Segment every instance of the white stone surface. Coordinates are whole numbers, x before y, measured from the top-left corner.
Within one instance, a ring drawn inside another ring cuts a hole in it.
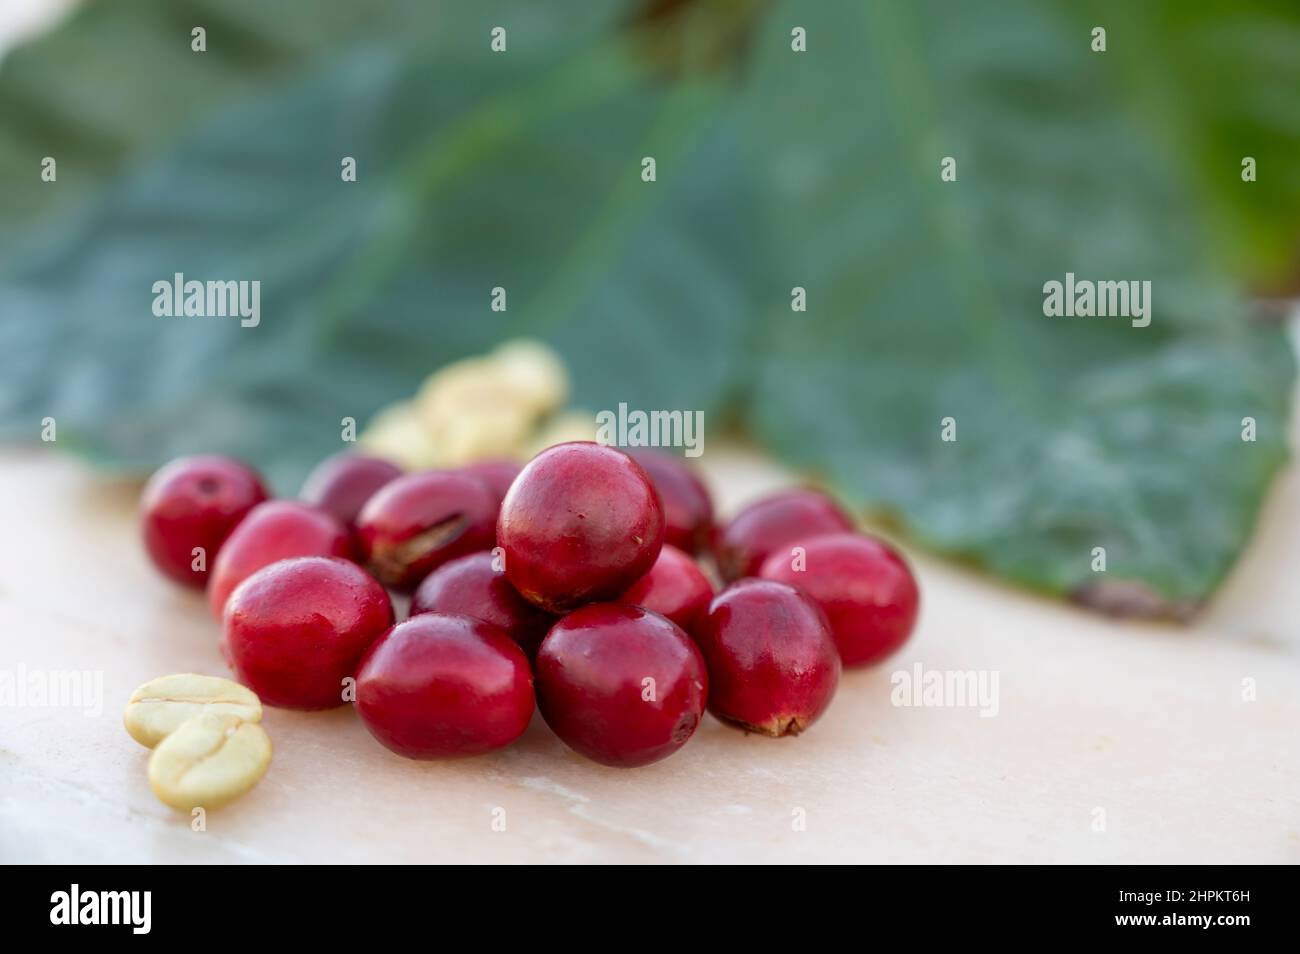
[[[1229,638],[1231,614],[1210,628],[1190,629],[1107,621],[1063,605],[1021,593],[931,559],[915,559],[925,601],[916,638],[881,670],[849,673],[823,722],[796,740],[747,737],[708,718],[689,745],[665,762],[631,772],[602,768],[567,750],[538,718],[515,747],[473,760],[421,764],[400,759],[373,742],[349,709],[307,714],[267,709],[263,722],[276,747],[271,769],[250,795],[208,816],[204,833],[154,799],[144,776],[148,753],[125,734],[119,716],[132,689],[152,676],[179,671],[227,674],[203,597],[181,592],[153,573],[139,547],[134,512],[138,484],[104,483],[73,459],[48,452],[0,453],[0,670],[91,670],[103,673],[104,712],[92,717],[70,708],[0,708],[0,861],[785,861],[1300,862],[1300,664],[1293,641]],[[987,719],[971,708],[911,708],[891,706],[890,672],[920,663],[928,669],[998,671],[1000,711]],[[730,507],[785,478],[755,457],[711,451],[711,478]],[[1293,535],[1264,532],[1249,559],[1280,579],[1300,571],[1300,546]],[[1270,504],[1272,513],[1295,514],[1298,484],[1288,476]],[[1240,588],[1286,601],[1290,592],[1242,580]],[[1242,679],[1257,680],[1258,701],[1242,701]],[[506,809],[506,832],[491,828],[495,808]],[[1105,832],[1093,831],[1098,808],[1105,812]],[[794,830],[797,809],[806,817],[806,831]]]

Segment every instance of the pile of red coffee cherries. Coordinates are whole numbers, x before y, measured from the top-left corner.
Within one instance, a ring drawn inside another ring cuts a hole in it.
[[[829,705],[844,666],[870,665],[896,650],[912,632],[920,594],[905,560],[881,541],[854,531],[851,519],[829,497],[809,489],[790,490],[759,500],[719,528],[705,486],[679,458],[575,441],[549,447],[524,467],[500,460],[449,470],[405,474],[386,461],[351,452],[331,457],[311,473],[298,500],[270,500],[257,473],[229,457],[201,456],[176,460],[153,475],[141,500],[144,538],[153,562],[174,581],[206,588],[212,612],[222,621],[222,651],[237,676],[271,706],[319,710],[351,702],[369,731],[390,750],[415,759],[473,755],[504,746],[525,732],[536,704],[550,728],[571,748],[607,766],[641,766],[669,756],[692,736],[706,708],[725,723],[770,736],[796,735],[811,726]],[[411,594],[409,619],[397,624],[389,589]],[[711,553],[725,587],[719,595],[697,559]]]

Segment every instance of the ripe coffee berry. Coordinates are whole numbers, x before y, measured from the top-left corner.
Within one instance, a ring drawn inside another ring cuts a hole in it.
[[[665,542],[689,554],[698,554],[708,548],[713,528],[713,505],[708,491],[696,473],[679,458],[658,451],[639,449],[628,452],[645,470],[658,492],[665,519]]]
[[[845,666],[867,665],[878,662],[898,649],[910,635],[918,612],[919,592],[915,579],[904,559],[879,539],[860,534],[836,533],[799,541],[769,557],[761,569],[760,576],[798,586],[817,602],[825,613]],[[803,551],[797,563],[789,551],[796,545]]]
[[[521,465],[513,461],[504,459],[490,459],[466,465],[461,470],[484,481],[499,501],[503,500],[511,485],[521,470]]]
[[[361,664],[357,676],[355,709],[372,735],[390,750],[407,757],[424,759],[476,755],[509,744],[526,730],[535,706],[532,672],[523,651],[501,630],[483,621],[460,616],[431,613],[414,617],[394,627],[376,642]]]
[[[353,558],[354,551],[347,529],[329,514],[303,503],[286,500],[275,500],[259,504],[232,533],[217,556],[208,585],[209,606],[214,616],[220,619],[227,600],[237,586],[256,571],[275,562],[292,557],[315,556]]]
[[[796,539],[827,533],[853,530],[852,520],[837,504],[824,494],[808,489],[795,489],[778,493],[759,500],[742,510],[720,533],[715,550],[719,571],[725,581],[757,575],[764,560],[773,552]]]
[[[451,561],[440,567],[423,580],[413,595],[410,610],[411,617],[429,612],[466,616],[489,623],[505,631],[525,652],[530,659],[536,655],[537,648],[556,618],[520,596],[502,572],[494,568],[495,558],[491,552],[480,552]]]
[[[663,543],[664,523],[658,497],[646,473],[631,458],[616,449],[587,441],[558,444],[537,455],[514,481],[501,507],[496,538],[506,555],[505,571],[511,582],[525,598],[551,612],[562,613],[585,602],[616,599],[652,568]]]
[[[380,458],[352,452],[343,452],[327,458],[315,467],[306,480],[299,495],[301,500],[328,513],[349,529],[354,526],[358,515],[365,503],[383,486],[402,475],[403,471],[397,465]]]
[[[638,605],[664,616],[689,633],[701,615],[706,612],[714,594],[712,584],[692,558],[674,546],[665,544],[656,562],[649,572],[620,597],[619,603]]]
[[[623,767],[643,766],[669,756],[687,742],[700,722],[708,694],[708,677],[699,650],[685,633],[668,619],[638,607],[615,604],[589,604],[565,617],[550,630],[537,655],[536,668],[539,707],[548,725],[571,748],[604,765]]]
[[[211,564],[229,534],[251,509],[266,499],[266,490],[258,474],[244,464],[230,458],[212,455],[179,458],[164,466],[151,477],[144,490],[140,507],[143,536],[147,552],[157,568],[174,581],[198,588],[206,584]]]
[[[357,534],[369,569],[384,584],[399,589],[412,589],[430,572],[452,558],[493,547],[497,500],[482,480],[467,474],[449,471],[430,471],[402,476],[383,487],[363,507],[357,522]]]
[[[238,677],[267,704],[294,709],[325,709],[343,704],[343,680],[354,675],[361,659],[374,641],[394,623],[393,609],[386,590],[358,566],[343,559],[304,557],[280,561],[257,571],[237,587],[227,603],[223,620],[222,650]]]
[[[710,680],[709,710],[720,719],[748,730],[775,737],[799,734],[813,724],[830,703],[840,678],[841,662],[823,613],[809,597],[787,584],[749,578],[732,585],[717,597],[693,633],[707,664]]]

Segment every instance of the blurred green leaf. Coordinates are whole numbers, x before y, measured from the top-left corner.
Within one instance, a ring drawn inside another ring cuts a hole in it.
[[[939,2],[780,7],[773,20],[806,26],[815,55],[792,56],[787,37],[772,30],[758,54],[745,110],[754,154],[761,156],[770,217],[761,231],[778,242],[774,255],[786,284],[808,287],[809,313],[773,306],[753,400],[757,435],[786,458],[819,471],[862,503],[893,511],[910,532],[937,549],[965,556],[1011,578],[1051,592],[1087,592],[1098,579],[1141,581],[1162,601],[1196,601],[1214,587],[1246,540],[1267,482],[1286,457],[1286,422],[1295,367],[1282,331],[1248,326],[1245,303],[1215,268],[1197,200],[1169,171],[1177,166],[1126,107],[1106,56],[1090,52],[1088,28],[1039,4],[993,4],[955,24],[953,7]],[[1121,319],[1044,317],[1042,284],[1077,277],[1152,280],[1153,324],[1140,329]],[[939,181],[943,156],[958,157],[958,181]],[[1091,550],[1107,548],[1107,575],[1092,573]],[[1258,420],[1258,442],[1242,442],[1242,418]],[[940,421],[955,418],[957,442],[940,441]]]
[[[1138,581],[1167,606],[1195,603],[1214,586],[1246,539],[1268,481],[1284,459],[1292,353],[1279,331],[1250,324],[1241,279],[1276,281],[1295,239],[1295,175],[1269,181],[1266,204],[1242,191],[1233,137],[1248,136],[1271,170],[1295,154],[1295,116],[1275,115],[1288,100],[1251,83],[1204,78],[1205,126],[1177,84],[1197,71],[1187,60],[1227,16],[1235,26],[1228,48],[1247,51],[1296,17],[1231,13],[1221,5],[963,4],[936,1],[658,4],[658,43],[629,36],[627,5],[448,4],[431,16],[425,3],[313,4],[124,0],[95,8],[0,67],[0,435],[31,436],[45,414],[58,417],[61,439],[110,466],[144,470],[179,452],[219,449],[258,461],[288,490],[313,460],[337,447],[338,423],[405,396],[436,366],[521,333],[549,338],[571,363],[581,406],[702,409],[715,424],[726,412],[788,461],[825,476],[856,503],[891,512],[919,540],[1051,593],[1088,590],[1092,547],[1107,547],[1110,579]],[[1149,329],[1115,319],[1045,319],[1041,285],[1070,271],[1084,278],[1152,280],[1156,310]],[[178,271],[197,278],[262,280],[262,324],[153,317],[151,284]],[[41,155],[60,155],[58,188],[33,184]],[[486,34],[497,22],[511,25],[511,54],[490,54]],[[210,16],[209,54],[189,53],[188,28]],[[1092,22],[1109,24],[1109,52],[1088,52]],[[1167,72],[1133,52],[1156,47],[1178,68]],[[509,288],[508,313],[487,309],[492,286]],[[339,159],[357,157],[360,181],[340,182]],[[958,157],[958,182],[940,182],[939,159]],[[790,52],[790,28],[808,29],[809,53]],[[809,312],[789,311],[793,285],[808,288]],[[644,155],[657,157],[659,182],[639,181]],[[939,441],[941,419],[957,419],[958,442]],[[1259,441],[1241,442],[1245,416],[1258,420]],[[1212,70],[1227,70],[1231,54],[1211,51]]]
[[[1203,226],[1216,263],[1265,291],[1300,293],[1300,7],[1292,0],[1108,0],[1104,3],[1074,7],[1077,22],[1107,23],[1111,29],[1109,55],[1114,57],[1109,84],[1125,101],[1134,121],[1134,134],[1158,140],[1172,175],[1189,185],[1206,217]],[[1249,183],[1242,181],[1242,159],[1249,156],[1257,162],[1257,179]]]
[[[7,435],[33,435],[46,414],[59,420],[60,440],[113,467],[144,470],[175,454],[217,447],[261,463],[288,490],[315,459],[337,448],[341,417],[364,421],[383,404],[409,395],[433,368],[522,332],[546,335],[559,344],[582,378],[581,399],[616,389],[639,405],[717,408],[746,316],[740,243],[725,234],[748,215],[729,170],[741,159],[726,128],[705,129],[718,113],[719,89],[699,82],[663,89],[614,39],[575,55],[566,43],[542,47],[517,40],[508,57],[489,52],[485,27],[480,42],[429,57],[427,47],[364,47],[267,98],[224,110],[156,158],[128,167],[94,203],[25,232],[24,248],[0,267],[0,299],[10,315],[0,417]],[[151,314],[153,283],[179,272],[193,278],[261,280],[263,324],[246,330],[233,320],[162,319]],[[671,181],[647,189],[640,180],[640,157],[648,153],[678,168]],[[500,316],[487,307],[495,284],[509,288],[511,310]],[[356,157],[360,181],[344,184],[339,175],[341,156]]]
[[[556,57],[599,36],[627,5],[623,0],[566,0],[548,13],[523,0],[478,0],[471,4],[445,0],[273,0],[114,0],[85,3],[62,27],[37,42],[13,51],[0,65],[0,209],[0,252],[19,228],[84,201],[108,179],[134,162],[149,162],[156,150],[169,148],[177,137],[199,129],[214,110],[277,92],[303,72],[318,69],[370,45],[415,45],[430,59],[456,55],[469,46],[486,49],[490,28],[505,22],[518,26],[516,50],[545,48]],[[42,158],[54,155],[60,164],[58,189],[35,185]],[[191,30],[200,25],[207,31],[207,52],[191,51]]]

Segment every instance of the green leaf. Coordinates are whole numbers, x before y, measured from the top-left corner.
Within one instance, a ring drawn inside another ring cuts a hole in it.
[[[1207,238],[1216,261],[1265,291],[1300,291],[1300,131],[1300,11],[1292,0],[1198,0],[1193,6],[1182,0],[1109,1],[1091,21],[1111,25],[1114,82],[1120,85],[1143,132],[1159,140],[1170,169],[1192,186],[1205,215]],[[1242,181],[1243,161],[1247,156],[1256,162],[1256,180]],[[1081,5],[1079,23],[1088,17],[1088,5]]]
[[[753,398],[757,434],[784,457],[824,475],[858,502],[891,512],[918,539],[1039,589],[1095,595],[1099,581],[1141,581],[1167,607],[1203,598],[1226,571],[1248,536],[1266,484],[1286,457],[1286,422],[1294,370],[1290,349],[1280,330],[1249,327],[1244,303],[1206,254],[1195,198],[1167,173],[1173,166],[1121,100],[1105,54],[1090,53],[1088,28],[1037,4],[983,6],[953,30],[950,7],[931,2],[783,6],[771,22],[806,26],[810,52],[793,55],[783,29],[765,33],[745,111],[771,202],[765,227],[786,285],[808,287],[807,314],[774,306]],[[1043,284],[1069,272],[1086,279],[1151,280],[1154,320],[1144,329],[1118,318],[1045,318]],[[940,160],[957,157],[958,181],[940,181]],[[1107,574],[1092,571],[1092,548],[1106,548]],[[1242,418],[1258,421],[1258,441],[1242,442]],[[957,441],[941,441],[941,420],[955,418]]]
[[[738,244],[722,233],[747,217],[728,170],[739,160],[734,134],[706,126],[718,113],[719,89],[707,83],[681,83],[666,91],[613,39],[576,56],[563,44],[491,54],[484,28],[481,43],[429,59],[425,49],[400,46],[360,50],[267,99],[222,111],[153,161],[133,164],[91,205],[28,232],[24,249],[0,267],[0,302],[15,315],[0,402],[6,435],[34,434],[46,414],[58,420],[60,439],[108,465],[140,471],[182,452],[218,448],[263,464],[287,491],[316,459],[336,448],[343,416],[363,422],[380,406],[410,394],[433,368],[525,331],[557,342],[582,379],[579,400],[607,397],[612,387],[640,406],[718,407],[747,311]],[[152,312],[153,284],[179,273],[193,279],[260,280],[262,324],[248,329],[229,319],[157,318]],[[667,184],[640,182],[640,158],[648,153],[678,169]],[[503,316],[489,310],[491,288],[508,287],[511,309]],[[359,182],[341,182],[340,156],[357,158]]]
[[[120,0],[86,10],[71,25],[0,66],[0,437],[28,437],[52,414],[61,439],[108,466],[141,471],[179,453],[216,449],[253,459],[289,491],[308,465],[337,446],[339,422],[408,395],[432,368],[522,333],[550,339],[571,365],[581,406],[704,410],[710,428],[733,419],[790,462],[826,477],[852,502],[891,514],[914,537],[1033,587],[1109,602],[1115,590],[1097,581],[1137,582],[1161,609],[1181,610],[1208,594],[1246,540],[1268,482],[1283,460],[1293,357],[1279,329],[1251,323],[1242,280],[1278,281],[1297,239],[1295,179],[1275,174],[1298,154],[1290,99],[1257,83],[1270,64],[1291,70],[1267,38],[1290,36],[1297,18],[1252,1],[1246,13],[1211,5],[879,2],[637,4],[662,34],[643,44],[624,3],[575,4],[560,15],[525,0],[439,5],[389,0],[363,8],[336,0]],[[192,278],[262,281],[262,323],[154,317],[152,284],[179,271]],[[1117,319],[1044,318],[1043,283],[1065,277],[1152,281],[1155,317],[1147,329]],[[1243,192],[1235,150],[1243,137],[1262,158],[1258,192]],[[58,186],[35,180],[41,156],[59,155]],[[209,53],[189,53],[189,27],[207,21]],[[489,52],[488,29],[509,25],[510,54]],[[1092,24],[1109,25],[1108,53],[1088,50]],[[809,312],[790,312],[790,288],[807,287]],[[357,157],[359,182],[340,181],[340,157]],[[1259,48],[1261,64],[1230,75],[1231,62]],[[958,182],[939,181],[941,157],[958,158]],[[509,312],[488,309],[495,285],[509,288]],[[790,51],[794,25],[808,29],[808,53]],[[640,159],[657,158],[658,182],[640,181]],[[957,420],[957,442],[939,440],[944,417]],[[1091,570],[1096,546],[1107,548],[1107,574]],[[1258,441],[1241,440],[1245,417],[1257,421]],[[1219,26],[1232,53],[1207,49]]]
[[[297,77],[372,46],[410,45],[430,60],[460,57],[469,48],[486,51],[491,27],[504,23],[517,28],[512,48],[525,53],[546,48],[553,57],[584,45],[607,28],[624,7],[622,0],[598,0],[582,3],[583,16],[566,22],[542,14],[526,0],[476,0],[475,4],[434,3],[429,0],[274,0],[115,0],[111,3],[85,3],[63,27],[36,43],[15,50],[0,65],[0,207],[0,253],[21,228],[86,201],[113,176],[137,162],[146,162],[181,136],[200,128],[211,112],[275,93]],[[48,155],[58,159],[58,188],[38,185],[40,162]],[[208,32],[206,52],[191,50],[191,30],[201,26]],[[443,82],[456,82],[449,72]]]

